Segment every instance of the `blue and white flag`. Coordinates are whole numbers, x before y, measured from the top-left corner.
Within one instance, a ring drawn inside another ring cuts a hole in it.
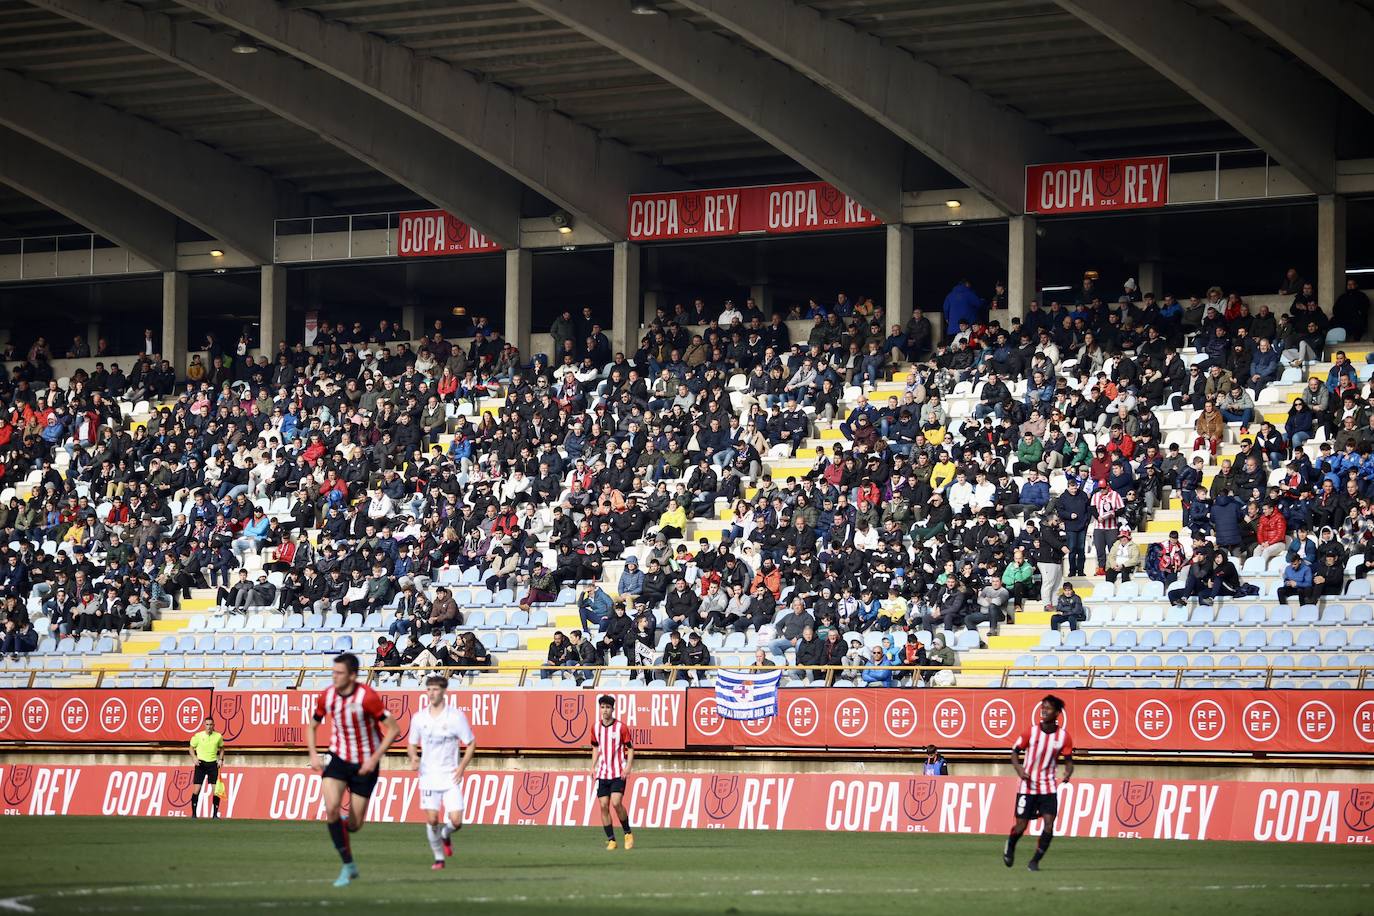
[[[715,682],[715,697],[718,714],[722,719],[741,720],[754,720],[776,716],[778,711],[778,689],[782,672],[778,670],[770,672],[744,671],[740,672],[718,672]]]

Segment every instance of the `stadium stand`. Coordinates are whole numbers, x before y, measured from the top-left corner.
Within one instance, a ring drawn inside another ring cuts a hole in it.
[[[906,326],[891,326],[871,299],[835,301],[782,315],[661,308],[633,354],[614,353],[603,332],[566,314],[552,329],[556,365],[543,353],[529,361],[483,322],[411,342],[383,322],[371,333],[325,322],[313,348],[282,346],[274,361],[211,345],[182,380],[156,355],[135,358],[127,377],[108,359],[54,380],[45,341],[36,341],[8,379],[0,580],[6,604],[0,686],[319,686],[331,655],[351,650],[388,669],[452,666],[489,685],[709,683],[708,665],[789,664],[787,684],[1250,687],[1363,687],[1374,664],[1374,422],[1369,344],[1359,343],[1369,300],[1354,290],[1331,321],[1304,291],[1283,299],[1107,297],[1085,286],[1007,323],[962,284],[943,303],[944,340],[919,309]]]

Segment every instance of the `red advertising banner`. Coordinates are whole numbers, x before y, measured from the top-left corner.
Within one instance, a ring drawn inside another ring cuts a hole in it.
[[[211,707],[211,691],[207,689],[178,690],[50,689],[46,690],[0,690],[0,741],[61,742],[99,741],[104,742],[183,742],[198,729]]]
[[[1355,753],[1374,753],[1374,694],[1358,691],[1320,690],[1215,691],[1189,690],[1084,689],[1055,691],[1066,703],[1065,720],[1076,747],[1086,750]],[[749,722],[721,719],[716,713],[713,689],[689,689],[686,746],[894,748],[920,747],[930,744],[953,749],[1009,748],[1018,732],[1034,723],[1044,690],[998,689],[918,690],[868,689],[781,689],[777,717]]]
[[[1032,165],[1026,167],[1026,212],[1036,214],[1075,213],[1163,207],[1168,201],[1169,161],[1163,156]]]
[[[450,703],[463,709],[471,722],[479,747],[522,749],[588,748],[591,724],[597,715],[596,698],[608,694],[617,698],[617,715],[629,728],[636,747],[673,750],[684,748],[686,693],[681,690],[596,691],[573,689],[562,691],[522,689],[490,690],[453,689],[447,694]],[[245,747],[303,747],[305,740],[305,727],[314,708],[316,694],[308,691],[226,691],[216,691],[213,702],[217,722],[230,744]],[[418,687],[413,690],[382,690],[386,705],[401,726],[404,741],[411,718],[428,700]],[[320,728],[320,747],[328,744],[329,722]]]
[[[720,237],[751,233],[787,234],[878,226],[880,219],[841,191],[825,182],[805,182],[790,184],[632,195],[629,200],[629,237],[635,241],[650,241]]]
[[[438,256],[500,251],[500,246],[458,218],[442,210],[402,212],[398,216],[397,239],[397,252],[400,257]]]
[[[647,828],[708,828],[1003,835],[1011,825],[1017,784],[1013,777],[914,777],[885,775],[644,773],[631,776],[625,797],[633,824]],[[1078,779],[1061,788],[1056,835],[1095,837],[1367,844],[1374,842],[1374,787],[1357,785]],[[191,767],[31,765],[0,765],[0,811],[13,815],[189,816]],[[469,772],[462,783],[466,824],[599,827],[594,780],[585,772]],[[227,786],[222,816],[239,819],[316,820],[324,817],[319,778],[309,770],[228,766],[221,775]],[[416,773],[385,767],[368,806],[369,821],[414,824],[422,821]],[[208,815],[209,792],[199,800]]]

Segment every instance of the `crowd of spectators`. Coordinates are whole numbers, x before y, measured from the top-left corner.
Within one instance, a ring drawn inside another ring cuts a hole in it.
[[[1282,427],[1258,419],[1253,399],[1289,365],[1305,366],[1364,333],[1369,303],[1352,289],[1328,319],[1299,277],[1283,315],[1214,290],[1185,302],[1128,287],[1118,296],[1101,296],[1091,281],[1010,321],[1002,286],[988,303],[962,282],[946,298],[939,332],[921,310],[897,325],[868,297],[812,301],[792,313],[812,322],[804,340],[750,302],[660,308],[632,353],[616,353],[589,310],[554,321],[554,355],[528,360],[481,319],[468,346],[453,345],[442,323],[414,341],[384,320],[373,330],[323,322],[311,347],[282,345],[272,359],[207,341],[208,360],[177,379],[151,349],[125,377],[115,365],[72,374],[65,389],[44,374],[45,354],[31,351],[0,392],[11,407],[0,434],[6,485],[38,473],[33,493],[0,506],[0,591],[7,599],[4,652],[32,651],[31,596],[55,639],[141,627],[194,588],[214,586],[225,614],[270,606],[293,612],[388,613],[378,663],[490,665],[492,656],[468,630],[447,586],[467,571],[527,609],[577,586],[580,629],[554,637],[544,674],[582,679],[582,669],[620,657],[658,673],[712,662],[701,634],[745,633],[761,661],[839,667],[864,684],[897,684],[902,666],[927,665],[926,682],[959,662],[941,635],[864,647],[847,633],[996,629],[1027,607],[1051,609],[1056,627],[1085,621],[1084,603],[1064,576],[1142,574],[1165,583],[1174,602],[1243,593],[1236,563],[1255,551],[1294,559],[1288,596],[1338,594],[1348,556],[1374,557],[1374,390],[1338,352],[1331,372],[1313,379]],[[1204,458],[1162,439],[1158,412],[1172,407],[1199,410],[1194,450],[1216,452],[1230,424],[1241,424],[1242,450],[1203,485]],[[843,435],[806,470],[776,481],[763,460],[789,457],[830,421]],[[1131,539],[1160,507],[1166,488],[1182,497],[1181,529],[1143,552]],[[732,509],[720,541],[682,542],[695,518],[716,517],[718,503]],[[142,426],[127,428],[118,400],[171,399]],[[898,361],[910,364],[901,394],[867,399]],[[977,393],[975,409],[953,417],[943,405],[961,384]],[[495,412],[473,410],[494,395],[503,401]],[[618,559],[625,565],[614,584],[603,573]],[[1319,449],[1301,447],[1324,430]]]

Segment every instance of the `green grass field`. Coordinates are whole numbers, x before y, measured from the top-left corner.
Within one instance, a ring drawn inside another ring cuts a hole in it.
[[[635,850],[608,852],[598,829],[469,826],[455,836],[455,857],[445,871],[433,873],[422,826],[370,824],[354,841],[362,877],[346,890],[331,887],[339,866],[322,824],[148,819],[10,817],[0,832],[0,913],[239,913],[256,909],[358,913],[454,912],[462,904],[485,913],[594,913],[851,914],[885,912],[1024,914],[1241,913],[1374,914],[1374,852],[1366,848],[1299,845],[1057,839],[1039,875],[1021,867],[1033,849],[1033,837],[1022,841],[1017,867],[1009,871],[1000,862],[1001,838],[799,832],[640,831]]]

